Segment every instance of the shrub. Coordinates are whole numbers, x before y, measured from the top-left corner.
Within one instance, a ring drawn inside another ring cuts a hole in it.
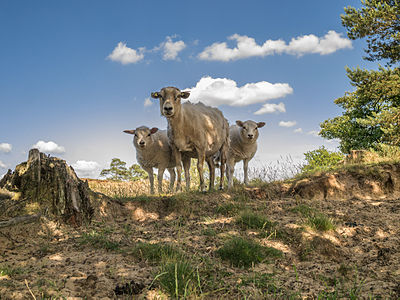
[[[334,152],[328,150],[323,146],[315,150],[304,153],[305,157],[306,163],[301,169],[302,173],[327,170],[337,165],[340,161],[344,159],[344,155],[340,152]]]

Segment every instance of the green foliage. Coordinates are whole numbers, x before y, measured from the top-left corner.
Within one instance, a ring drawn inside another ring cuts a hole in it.
[[[133,164],[129,169],[126,166],[126,162],[122,161],[117,158],[113,158],[110,164],[110,169],[103,169],[99,175],[108,179],[122,181],[135,181],[140,179],[144,179],[148,177],[147,173],[137,164]]]
[[[283,256],[281,251],[271,247],[264,247],[257,243],[251,240],[244,239],[239,237],[235,237],[230,240],[224,244],[221,248],[217,250],[217,254],[224,260],[229,261],[233,266],[240,267],[250,267],[250,266],[261,262],[268,257],[274,257],[272,258]]]
[[[243,211],[237,219],[236,222],[242,226],[243,228],[258,229],[270,229],[274,227],[274,225],[266,216],[258,214],[248,211]]]
[[[106,236],[106,232],[98,232],[94,230],[93,230],[88,233],[83,233],[80,239],[80,245],[89,244],[96,248],[100,248],[108,250],[118,250],[120,245],[118,243],[111,240]]]
[[[11,276],[24,273],[24,269],[20,268],[13,268],[6,265],[0,265],[0,277],[3,276]]]
[[[341,17],[343,26],[345,26],[348,32],[348,37],[353,40],[357,39],[366,38],[367,44],[367,49],[365,50],[368,55],[365,59],[372,61],[384,59],[389,60],[389,64],[394,64],[400,60],[400,2],[397,0],[363,0],[361,8],[357,9],[353,7],[349,7],[345,8],[345,13]]]
[[[301,170],[303,173],[308,172],[326,170],[337,165],[339,161],[343,160],[344,156],[342,153],[329,151],[323,146],[315,150],[304,153],[305,157],[306,163]]]
[[[353,70],[348,68],[347,73],[352,85],[356,87],[356,91],[348,93],[344,96],[335,100],[335,103],[341,107],[344,111],[341,116],[326,120],[320,124],[321,129],[320,134],[323,138],[340,140],[340,150],[344,153],[348,153],[353,149],[366,149],[375,148],[381,143],[390,144],[400,146],[400,131],[399,127],[400,121],[400,69],[389,69],[381,68],[377,71],[373,70],[369,71],[358,68]]]
[[[165,244],[153,244],[142,242],[136,244],[133,248],[130,253],[135,257],[143,261],[148,261],[154,263],[159,262],[163,260],[169,260],[182,258],[183,254],[173,246]]]
[[[189,261],[182,259],[182,260],[171,262],[166,262],[160,266],[159,273],[156,277],[156,279],[162,288],[164,290],[169,293],[169,295],[176,299],[189,297],[195,289],[197,282],[198,282],[196,276],[199,273],[195,273],[195,268],[191,265]]]
[[[305,224],[316,230],[323,231],[335,230],[335,226],[331,218],[328,217],[322,213],[317,211],[316,209],[310,207],[310,206],[303,204],[301,204],[292,209],[292,211],[300,213],[304,218],[305,216]]]

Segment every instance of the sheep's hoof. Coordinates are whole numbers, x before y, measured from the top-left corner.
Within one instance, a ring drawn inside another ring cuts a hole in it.
[[[223,187],[221,186],[219,186],[218,190],[221,191],[223,190]]]

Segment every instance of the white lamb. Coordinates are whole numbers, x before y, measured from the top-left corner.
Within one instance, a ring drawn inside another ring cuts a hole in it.
[[[170,184],[169,188],[171,192],[174,186],[175,178],[175,172],[174,167],[176,166],[174,157],[170,146],[169,146],[167,134],[166,130],[158,130],[158,128],[149,128],[144,125],[133,130],[124,130],[125,133],[134,135],[133,144],[136,149],[136,158],[141,167],[148,173],[150,184],[150,193],[154,195],[154,183],[153,168],[158,168],[158,192],[162,194],[162,182],[165,169],[168,169],[170,176]]]
[[[257,141],[259,134],[257,130],[265,125],[264,121],[256,123],[256,122],[249,120],[244,122],[240,121],[236,121],[236,125],[230,126],[230,145],[227,156],[227,169],[228,185],[228,189],[232,188],[233,182],[233,176],[235,165],[238,162],[243,160],[244,178],[244,183],[248,186],[248,165],[249,161],[253,158],[257,150]]]

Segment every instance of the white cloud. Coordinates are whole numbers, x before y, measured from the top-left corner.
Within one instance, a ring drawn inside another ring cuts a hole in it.
[[[295,133],[303,133],[303,129],[302,128],[298,128],[293,131]]]
[[[163,60],[176,60],[179,53],[181,51],[186,48],[186,46],[184,42],[180,40],[180,41],[173,42],[171,39],[175,37],[166,36],[166,41],[161,44],[160,46],[163,50]]]
[[[144,58],[144,54],[145,48],[139,48],[138,50],[132,49],[126,46],[126,43],[120,42],[118,44],[112,52],[107,58],[108,58],[113,61],[118,62],[119,62],[124,65],[134,63],[136,63]]]
[[[313,130],[306,133],[309,135],[311,135],[315,137],[319,137],[319,132],[315,130]]]
[[[7,167],[7,165],[0,160],[0,168],[6,169]]]
[[[79,177],[86,177],[90,178],[97,177],[99,174],[100,170],[100,166],[97,162],[93,161],[78,160],[76,163],[72,164],[72,166]]]
[[[198,56],[199,59],[204,60],[228,61],[248,58],[251,57],[262,57],[270,55],[286,53],[287,54],[301,56],[305,54],[309,54],[316,53],[322,55],[330,54],[340,49],[348,48],[352,48],[352,41],[341,36],[343,35],[332,30],[322,37],[318,37],[312,34],[297,37],[292,39],[289,44],[282,40],[266,40],[263,45],[258,45],[254,38],[237,34],[235,34],[229,37],[230,40],[236,41],[236,47],[232,48],[229,48],[226,42],[219,43],[217,42],[205,48]]]
[[[144,104],[145,107],[150,106],[153,104],[153,103],[149,97],[145,99]]]
[[[207,105],[216,106],[225,104],[231,106],[244,106],[257,103],[261,103],[271,99],[280,98],[292,93],[293,89],[286,83],[278,83],[274,84],[264,81],[253,83],[248,83],[238,88],[236,81],[225,78],[221,78],[203,77],[197,82],[196,86],[188,89],[191,93],[188,100],[195,103],[200,101]]]
[[[38,151],[49,153],[53,153],[58,154],[65,153],[65,148],[62,146],[60,146],[55,143],[51,141],[47,142],[42,141],[38,141],[35,145],[32,146],[32,148],[36,148],[40,150]]]
[[[292,127],[296,125],[298,123],[295,121],[280,121],[279,124],[279,126],[284,127]]]
[[[282,112],[286,112],[286,109],[284,103],[280,102],[282,103],[277,104],[267,103],[262,106],[259,110],[254,113],[255,115],[259,115],[269,113]]]
[[[12,145],[8,143],[0,143],[0,152],[4,152],[7,153],[11,152],[12,148]]]

